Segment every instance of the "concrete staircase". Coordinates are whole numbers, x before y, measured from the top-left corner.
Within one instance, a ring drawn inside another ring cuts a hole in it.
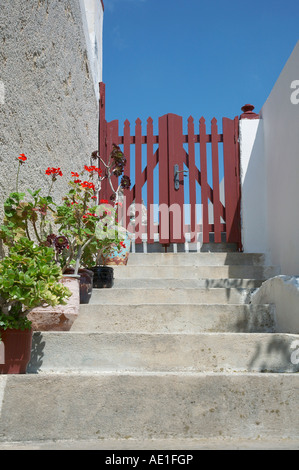
[[[36,332],[30,365],[26,376],[0,376],[0,400],[1,404],[0,439],[4,447],[14,441],[24,446],[30,440],[37,448],[73,445],[107,449],[228,448],[256,448],[263,445],[299,447],[299,384],[298,365],[291,362],[292,344],[299,336],[275,332],[275,305],[250,305],[250,293],[266,279],[279,273],[276,267],[265,266],[263,254],[225,253],[153,253],[149,254],[131,253],[128,265],[115,267],[115,283],[112,289],[94,289],[90,304],[80,306],[80,314],[70,332]]]

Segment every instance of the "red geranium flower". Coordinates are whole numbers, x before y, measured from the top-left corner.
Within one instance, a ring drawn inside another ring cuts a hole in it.
[[[19,154],[21,155],[17,158],[22,162],[25,162],[27,160],[27,156],[26,158],[25,154]]]
[[[71,172],[72,177],[74,177],[78,178],[79,176],[80,175],[76,172]]]
[[[98,216],[94,213],[87,212],[87,213],[82,216],[85,220],[87,218],[90,217],[96,217]]]
[[[53,168],[48,167],[48,168],[45,172],[46,175],[51,175],[51,173],[54,177],[56,175],[63,176],[63,173],[62,173],[60,168],[56,168],[52,167]]]
[[[89,172],[93,172],[93,171],[97,172],[99,176],[102,174],[102,170],[98,168],[95,166],[86,166],[85,164],[84,169]]]
[[[81,183],[81,185],[83,188],[87,188],[95,190],[95,187],[93,183],[92,182],[84,181],[85,182]]]

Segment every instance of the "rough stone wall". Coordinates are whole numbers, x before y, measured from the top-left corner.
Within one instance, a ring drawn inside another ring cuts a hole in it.
[[[87,47],[83,28],[82,13],[79,0],[0,0],[0,82],[4,88],[4,96],[0,102],[0,216],[3,206],[3,202],[11,190],[15,189],[15,179],[17,164],[16,159],[20,153],[25,153],[28,160],[21,170],[19,187],[23,189],[44,187],[47,191],[50,182],[44,171],[48,166],[61,167],[64,175],[55,185],[53,195],[56,201],[60,201],[70,175],[70,171],[80,171],[84,164],[89,164],[90,153],[97,148],[98,106],[88,60]]]

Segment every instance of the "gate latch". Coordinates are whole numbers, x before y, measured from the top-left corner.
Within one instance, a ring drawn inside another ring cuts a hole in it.
[[[187,175],[187,170],[185,170],[179,171],[179,165],[175,164],[177,165],[174,165],[174,188],[176,191],[179,190],[179,186],[180,184],[179,179],[179,175],[180,173],[184,173],[184,177],[188,176]]]

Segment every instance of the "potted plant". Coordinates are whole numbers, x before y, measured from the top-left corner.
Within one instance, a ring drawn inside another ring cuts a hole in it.
[[[50,182],[46,195],[42,194],[42,190],[38,189],[34,191],[30,190],[19,192],[19,176],[21,167],[28,165],[27,158],[23,153],[17,158],[18,164],[16,175],[16,183],[15,190],[9,194],[4,203],[4,219],[0,229],[0,236],[8,252],[22,236],[38,245],[49,245],[47,238],[51,232],[51,225],[53,225],[53,217],[55,213],[56,205],[51,197],[51,193],[54,183],[63,176],[61,169],[48,167],[45,171],[46,178],[50,177]],[[33,330],[54,329],[69,329],[79,312],[79,283],[78,279],[64,276],[61,281],[72,291],[72,295],[66,305],[57,306],[44,308],[38,307],[31,312],[32,326]],[[57,262],[55,249],[52,253],[53,259]]]
[[[107,163],[102,160],[97,151],[92,153],[90,166],[84,166],[84,170],[80,174],[72,172],[72,179],[69,183],[70,189],[68,193],[63,199],[63,203],[56,207],[55,223],[59,226],[58,232],[67,238],[69,245],[69,250],[65,254],[63,272],[71,270],[75,274],[85,273],[88,277],[90,270],[95,275],[98,271],[97,267],[122,263],[126,264],[130,247],[130,234],[118,222],[118,210],[121,205],[120,200],[124,190],[130,187],[130,180],[128,176],[123,175],[126,159],[119,146],[113,144],[112,150]],[[101,183],[104,179],[108,179],[112,191],[111,204],[106,200],[101,199],[98,206],[98,197],[101,187]],[[112,175],[120,178],[117,188],[112,185]],[[111,269],[109,269],[109,282],[112,282]],[[92,286],[99,285],[95,278]],[[92,164],[94,160],[98,160],[98,166]],[[105,171],[98,168],[101,163]]]
[[[126,159],[119,146],[113,144],[112,149],[107,163],[103,161],[97,151],[92,153],[92,159],[98,159],[105,171],[101,175],[100,182],[105,178],[108,180],[112,193],[110,201],[101,198],[99,206],[94,209],[95,225],[93,228],[94,236],[84,253],[82,259],[84,265],[89,267],[94,273],[94,287],[113,287],[113,268],[110,266],[121,264],[127,264],[130,249],[131,239],[131,234],[119,223],[121,212],[123,192],[130,187],[130,178],[123,174],[126,163]],[[112,182],[112,176],[116,176],[120,179],[116,188]]]
[[[55,212],[55,206],[52,198],[50,194],[57,177],[62,175],[60,168],[49,168],[45,171],[46,175],[51,175],[51,181],[47,196],[41,196],[41,189],[34,191],[27,189],[27,193],[30,195],[30,199],[28,200],[25,192],[20,192],[18,187],[20,168],[26,163],[27,158],[23,153],[17,158],[18,166],[16,178],[16,186],[15,191],[11,192],[4,203],[4,219],[0,229],[0,237],[7,247],[11,247],[21,237],[25,237],[40,244],[44,242],[47,236],[51,220],[50,216]]]
[[[29,189],[25,192],[19,192],[18,184],[20,169],[26,162],[27,158],[23,153],[18,158],[18,165],[15,191],[10,193],[4,204],[4,221],[0,228],[0,237],[9,249],[21,236],[52,248],[54,258],[61,268],[66,278],[64,282],[73,283],[69,287],[76,292],[77,288],[76,278],[80,279],[80,297],[82,302],[87,302],[90,297],[90,291],[84,296],[86,289],[92,285],[92,272],[84,270],[79,272],[81,255],[91,238],[92,234],[90,223],[86,224],[86,220],[90,214],[89,206],[97,199],[94,183],[92,181],[94,174],[100,175],[101,171],[93,167],[85,166],[81,175],[71,172],[72,178],[69,183],[71,187],[68,194],[64,197],[60,206],[55,203],[50,195],[53,185],[58,178],[63,176],[61,169],[48,167],[44,173],[51,178],[47,196],[41,196],[41,189],[34,191]],[[56,234],[53,233],[53,226],[56,223],[60,225]],[[84,172],[88,173],[88,180],[79,178]],[[70,239],[66,238],[65,233],[69,235]],[[74,277],[71,281],[70,276]]]
[[[95,236],[85,251],[82,257],[82,261],[84,265],[89,266],[89,269],[94,273],[93,282],[93,287],[98,288],[103,288],[112,287],[114,282],[114,271],[111,265],[117,264],[116,259],[122,259],[128,255],[127,247],[125,243],[126,233],[122,226],[117,223],[117,216],[115,208],[108,204],[108,201],[100,200],[101,204],[95,209],[97,218],[97,222],[94,228],[94,232]]]
[[[57,259],[60,263],[64,274],[79,275],[80,281],[80,303],[88,303],[91,296],[93,282],[93,272],[82,264],[83,255],[95,238],[95,226],[98,220],[95,210],[97,206],[97,184],[100,180],[101,170],[94,166],[85,166],[83,170],[80,174],[76,172],[71,172],[72,178],[69,183],[70,188],[67,194],[64,196],[60,205],[56,206],[56,211],[54,219],[59,235],[51,234],[46,241],[56,250],[57,255]],[[97,181],[93,181],[96,175]],[[59,242],[61,240],[63,247]]]
[[[21,237],[10,249],[10,253],[0,261],[0,331],[1,339],[4,344],[4,363],[0,364],[0,374],[25,373],[27,365],[30,359],[32,336],[32,330],[30,316],[31,311],[36,307],[55,306],[61,304],[65,304],[71,293],[68,288],[59,282],[62,276],[62,270],[53,259],[53,252],[51,248],[37,244],[25,237]]]

